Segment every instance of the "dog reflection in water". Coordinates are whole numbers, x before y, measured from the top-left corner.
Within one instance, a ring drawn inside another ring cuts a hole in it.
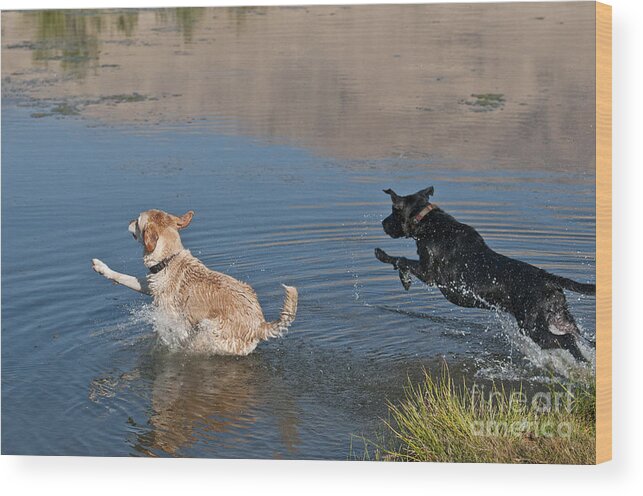
[[[89,398],[98,404],[117,396],[124,400],[126,390],[137,390],[149,384],[150,412],[146,423],[140,425],[131,418],[129,422],[138,433],[133,447],[137,452],[146,456],[190,456],[193,448],[204,456],[224,456],[227,445],[254,438],[261,440],[265,434],[266,424],[277,425],[280,442],[275,444],[273,453],[275,457],[295,458],[300,441],[298,430],[299,416],[296,405],[279,375],[266,375],[266,365],[260,355],[251,355],[243,359],[232,357],[213,358],[175,353],[157,352],[145,357],[149,361],[133,371],[116,376],[106,376],[93,380]]]

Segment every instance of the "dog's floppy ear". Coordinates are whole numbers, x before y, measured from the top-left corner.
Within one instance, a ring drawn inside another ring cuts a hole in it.
[[[427,198],[427,199],[434,194],[434,188],[435,187],[431,186],[418,192],[417,194],[423,196]]]
[[[148,223],[143,233],[143,239],[146,253],[151,253],[155,250],[159,236],[158,227],[154,224]]]
[[[194,213],[194,211],[190,210],[182,216],[178,218],[177,223],[177,228],[180,229],[186,228],[190,223],[193,217]]]
[[[388,188],[390,189],[383,190],[384,193],[388,194],[391,198],[393,202],[399,202],[401,199],[401,197],[395,193],[392,189]]]

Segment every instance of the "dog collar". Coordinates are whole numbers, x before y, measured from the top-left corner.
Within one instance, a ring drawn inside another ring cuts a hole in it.
[[[437,208],[437,205],[429,203],[427,206],[422,209],[419,213],[415,215],[413,219],[416,224],[420,222],[427,215],[434,209]]]
[[[166,258],[159,263],[150,267],[149,266],[149,270],[152,274],[156,274],[166,268],[169,263],[177,254],[174,254]]]

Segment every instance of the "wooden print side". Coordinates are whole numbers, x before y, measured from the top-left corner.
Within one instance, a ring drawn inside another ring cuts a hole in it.
[[[612,456],[612,281],[612,173],[612,94],[612,17],[611,6],[596,2],[596,280],[597,284],[596,309],[596,464],[610,460]]]

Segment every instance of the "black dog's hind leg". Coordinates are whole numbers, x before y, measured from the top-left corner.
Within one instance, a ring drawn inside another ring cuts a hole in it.
[[[576,360],[582,362],[588,362],[587,358],[583,355],[578,346],[576,340],[581,336],[573,320],[565,324],[574,326],[575,332],[569,332],[562,334],[555,334],[551,332],[551,324],[549,319],[540,313],[536,316],[525,320],[523,329],[532,340],[543,349],[552,349],[559,348],[569,351]]]
[[[426,274],[421,268],[420,261],[410,260],[404,257],[392,257],[382,250],[376,247],[375,252],[376,258],[382,262],[390,264],[397,270],[404,289],[408,291],[411,285],[411,275],[413,275],[425,283],[430,284],[430,283]]]
[[[544,349],[560,348],[569,351],[576,360],[580,362],[588,362],[587,358],[581,352],[576,341],[577,338],[571,334],[558,335],[548,334],[550,335],[535,337],[534,341]]]

